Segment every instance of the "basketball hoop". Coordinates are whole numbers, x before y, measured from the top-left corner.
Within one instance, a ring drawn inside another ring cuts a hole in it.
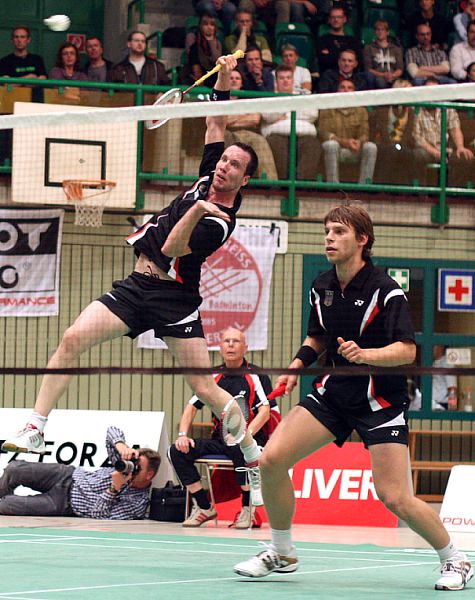
[[[64,180],[62,183],[65,194],[68,200],[74,204],[75,208],[75,219],[74,224],[79,226],[98,227],[102,226],[102,218],[104,206],[109,195],[112,189],[116,186],[116,182],[105,180]],[[102,198],[97,199],[98,195]]]

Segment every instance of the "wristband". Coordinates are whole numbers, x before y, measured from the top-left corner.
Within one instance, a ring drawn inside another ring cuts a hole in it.
[[[178,437],[182,437],[187,436],[187,432],[181,431],[178,433]]]
[[[309,366],[317,360],[318,354],[311,346],[307,345],[303,345],[299,350],[293,359],[300,359],[305,367]]]
[[[222,101],[229,100],[230,98],[230,91],[228,90],[225,91],[213,89],[210,96],[211,101]]]

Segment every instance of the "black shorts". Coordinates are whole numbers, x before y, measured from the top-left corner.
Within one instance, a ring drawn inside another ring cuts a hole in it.
[[[156,337],[162,338],[167,336],[177,338],[205,338],[198,308],[201,302],[201,298],[197,292],[185,290],[181,284],[177,282],[152,278],[134,271],[127,279],[113,282],[113,289],[97,299],[122,320],[130,329],[128,336],[134,338],[146,331],[153,329]]]
[[[323,396],[314,391],[302,400],[299,405],[305,408],[330,431],[336,436],[335,444],[341,447],[354,429],[359,434],[366,447],[377,444],[386,443],[396,443],[408,445],[408,427],[407,422],[408,402],[403,398],[398,399],[389,407],[373,412],[368,404],[368,410],[349,410],[340,399],[340,401],[326,392]]]

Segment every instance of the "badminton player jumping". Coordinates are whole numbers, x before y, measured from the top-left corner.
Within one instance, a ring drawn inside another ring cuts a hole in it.
[[[178,196],[174,201],[127,239],[138,259],[133,272],[125,280],[114,282],[113,289],[92,302],[66,331],[56,351],[48,363],[48,368],[72,368],[77,366],[80,354],[97,344],[124,335],[133,338],[152,328],[156,336],[163,339],[181,367],[207,368],[211,366],[198,309],[202,301],[199,292],[201,266],[209,256],[225,243],[233,231],[241,200],[240,188],[247,184],[257,165],[257,157],[252,147],[237,142],[224,150],[225,117],[208,117],[204,150],[198,179],[191,188]],[[33,412],[25,428],[3,444],[2,449],[7,451],[45,453],[43,431],[49,414],[70,383],[72,375],[46,375],[43,379]],[[185,378],[199,398],[219,417],[225,406],[231,404],[237,433],[242,428],[242,415],[236,402],[232,403],[230,394],[218,386],[211,375],[188,374]],[[249,469],[248,473],[253,505],[262,505],[258,464],[260,450],[249,432],[241,437],[240,446]],[[219,57],[217,64],[221,66],[211,100],[229,100],[230,74],[237,62],[233,55]]]

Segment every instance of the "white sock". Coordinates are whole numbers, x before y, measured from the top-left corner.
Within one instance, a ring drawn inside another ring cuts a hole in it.
[[[276,530],[271,528],[272,542],[273,545],[278,554],[282,556],[287,556],[291,553],[293,549],[293,545],[291,537],[291,529],[285,530]]]
[[[34,411],[31,415],[29,419],[28,423],[33,425],[42,433],[43,433],[45,426],[47,422],[48,418]]]
[[[465,556],[454,546],[452,540],[447,546],[441,549],[437,550],[441,563],[443,563],[451,559]]]
[[[240,446],[242,452],[246,463],[250,464],[259,460],[261,453],[261,449],[253,438],[251,445],[247,446]]]

